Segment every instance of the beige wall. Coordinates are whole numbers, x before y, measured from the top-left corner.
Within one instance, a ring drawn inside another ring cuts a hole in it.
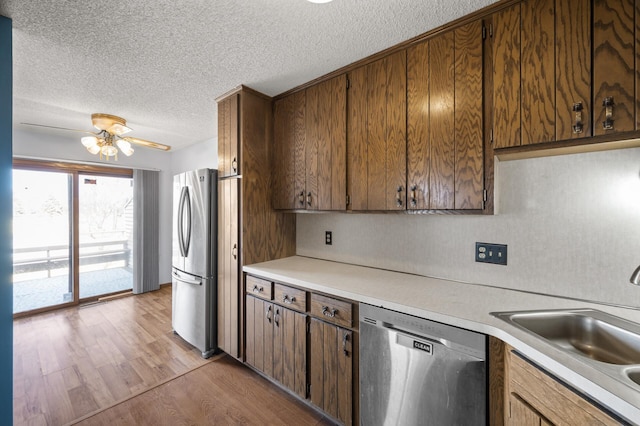
[[[492,216],[463,216],[384,214],[297,214],[297,254],[302,255],[448,279],[640,307],[640,288],[628,283],[629,276],[640,262],[640,147],[612,151],[503,162],[496,163],[496,214]],[[475,241],[508,244],[508,266],[475,263],[474,258]],[[324,230],[333,230],[333,246],[324,245]]]

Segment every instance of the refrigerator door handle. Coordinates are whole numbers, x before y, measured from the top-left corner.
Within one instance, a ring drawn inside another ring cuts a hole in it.
[[[183,278],[178,274],[174,271],[172,275],[175,280],[188,284],[195,285],[202,285],[202,281],[201,279],[197,280],[192,280]]]
[[[189,254],[191,235],[192,219],[191,202],[189,190],[189,187],[185,187],[185,200],[184,207],[186,207],[187,213],[186,217],[187,221],[187,231],[186,240],[184,243],[184,247],[185,257],[188,257]]]
[[[183,186],[181,192],[178,210],[178,239],[180,251],[182,257],[187,257],[189,250],[191,234],[191,204],[188,186]],[[186,218],[187,222],[187,231],[186,242],[185,239],[184,229],[185,219],[185,206],[187,209],[187,214]]]

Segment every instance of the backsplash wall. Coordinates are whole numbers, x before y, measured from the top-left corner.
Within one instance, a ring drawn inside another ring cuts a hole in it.
[[[318,258],[460,281],[631,306],[640,307],[640,287],[629,284],[629,277],[640,261],[640,147],[618,150],[502,162],[496,161],[495,212],[493,216],[465,216],[386,214],[354,214],[334,213],[297,215],[297,254]],[[508,244],[508,266],[475,263],[474,256],[476,242]],[[333,232],[333,245],[324,245],[324,233],[327,229]]]

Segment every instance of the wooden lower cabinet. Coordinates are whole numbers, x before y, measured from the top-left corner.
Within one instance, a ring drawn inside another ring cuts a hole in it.
[[[353,418],[353,398],[354,338],[353,331],[313,318],[310,325],[310,396],[311,402],[333,417],[346,425],[352,424]]]
[[[306,314],[293,311],[273,303],[251,295],[246,295],[246,329],[245,362],[276,380],[303,398],[306,396],[307,356],[306,348],[307,344],[307,318]]]
[[[359,392],[358,355],[358,334],[357,329],[358,305],[350,301],[310,292],[304,289],[278,283],[273,284],[274,292],[270,291],[272,283],[258,278],[247,276],[245,299],[245,362],[291,391],[301,399],[312,404],[340,423],[346,425],[357,425],[359,420],[358,399]],[[257,291],[262,286],[265,291]]]
[[[611,415],[539,367],[516,352],[512,348],[495,338],[490,338],[491,353],[490,370],[490,400],[492,425],[515,425],[519,426],[540,425],[619,425],[625,423]]]

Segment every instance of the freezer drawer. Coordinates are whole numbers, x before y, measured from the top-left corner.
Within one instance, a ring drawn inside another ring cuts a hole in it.
[[[214,279],[206,279],[184,273],[175,269],[172,273],[172,325],[174,333],[201,351],[204,359],[209,357],[217,350],[217,340],[215,323],[216,307],[216,283]]]

